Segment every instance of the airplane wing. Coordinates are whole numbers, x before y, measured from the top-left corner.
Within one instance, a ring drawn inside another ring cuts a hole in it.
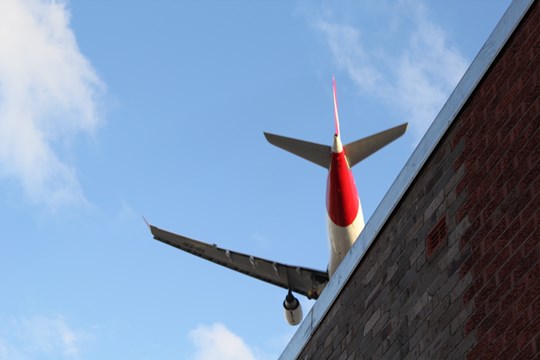
[[[221,248],[214,244],[210,244],[192,239],[164,230],[152,225],[148,224],[149,228],[155,239],[184,251],[200,257],[236,271],[292,291],[305,296],[311,299],[317,299],[329,280],[328,273],[323,271],[283,264],[253,256]]]

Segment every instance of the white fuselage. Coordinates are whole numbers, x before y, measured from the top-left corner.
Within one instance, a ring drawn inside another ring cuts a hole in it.
[[[332,149],[332,159],[328,174],[327,193],[327,215],[330,245],[330,259],[328,267],[328,272],[331,277],[357,238],[364,227],[364,220],[360,201],[353,176],[339,136],[337,133],[334,137]]]

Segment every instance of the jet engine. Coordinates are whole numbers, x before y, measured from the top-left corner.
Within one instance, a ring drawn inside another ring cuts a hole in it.
[[[290,289],[283,303],[284,310],[285,314],[285,318],[290,325],[298,325],[301,321],[303,316],[302,311],[301,305],[297,298],[291,293]]]

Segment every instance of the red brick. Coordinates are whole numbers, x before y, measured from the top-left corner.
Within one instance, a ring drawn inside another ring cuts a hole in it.
[[[540,212],[540,193],[538,192],[537,192],[533,199],[527,204],[524,204],[520,214],[520,218],[522,222],[529,217],[533,217],[535,214],[539,214]],[[532,180],[530,183],[530,188],[533,193],[534,193],[534,185]],[[540,178],[540,176],[537,177]]]
[[[497,281],[497,286],[495,290],[488,297],[485,302],[485,306],[488,310],[492,308],[500,305],[502,299],[504,299],[507,294],[512,290],[512,282],[511,277],[507,277],[504,282],[500,283],[500,285]],[[502,308],[503,312],[507,309],[503,309]]]
[[[535,350],[533,342],[531,341],[523,347],[523,349],[512,359],[522,360],[526,360],[533,359],[538,355]]]
[[[518,156],[520,159],[524,159],[530,154],[537,150],[539,146],[538,142],[540,137],[540,126],[528,121],[527,122],[523,121],[525,125],[523,131],[524,136],[523,137],[524,141]]]
[[[445,242],[448,234],[447,227],[446,216],[443,216],[433,228],[431,229],[426,238],[426,254],[428,258],[434,253],[439,246]]]
[[[536,299],[540,296],[540,289],[537,285],[533,287],[526,288],[525,292],[517,301],[515,305],[515,312],[522,314],[526,314],[530,321],[537,314],[530,314],[529,309]]]
[[[471,212],[473,216],[477,214],[481,217],[483,221],[486,221],[492,217],[495,210],[500,204],[500,199],[493,199],[489,193],[486,193],[477,203]]]
[[[498,238],[494,241],[492,246],[494,246],[498,252],[502,252],[504,250],[510,250],[511,241],[521,229],[521,223],[519,218],[514,218],[508,227],[502,232]],[[510,253],[505,255],[509,258]]]
[[[511,250],[514,251],[518,250],[528,238],[535,230],[535,223],[532,219],[527,222],[510,242]]]
[[[540,231],[540,227],[538,223],[538,218],[530,220],[531,226],[534,226],[534,231],[531,232],[522,245],[525,253],[529,253],[537,251],[539,248]]]
[[[540,313],[535,319],[527,324],[519,333],[517,337],[517,342],[518,348],[522,349],[526,347],[527,344],[531,344],[535,338],[540,332]]]
[[[481,222],[482,224],[477,230],[474,234],[469,240],[471,245],[471,248],[475,249],[480,248],[482,243],[488,236],[488,235],[492,230],[495,225],[494,226],[495,219],[491,218],[485,222]],[[499,220],[505,221],[505,219],[501,219]]]
[[[504,281],[504,279],[512,273],[512,272],[523,258],[523,256],[520,251],[515,251],[513,254],[507,261],[503,266],[497,273],[497,280],[500,281]],[[511,252],[515,249],[511,248]]]
[[[497,255],[493,259],[485,268],[483,274],[484,281],[489,281],[489,279],[494,278],[497,280],[496,275],[497,272],[510,257],[510,247],[506,246],[500,250],[498,246],[506,245],[497,243],[498,244],[494,244],[494,251]]]
[[[525,286],[525,291],[523,295],[516,301],[515,305],[515,309],[517,313],[522,314],[527,314],[531,321],[534,316],[534,313],[532,317],[528,312],[530,307],[532,310],[532,306],[537,298],[540,296],[540,285],[534,284],[530,286]]]
[[[501,236],[504,232],[508,225],[508,221],[507,221],[506,217],[500,217],[497,219],[492,220],[497,223],[496,224],[491,230],[487,236],[484,239],[486,246],[486,248],[491,249],[489,250],[493,249],[493,244],[496,243],[497,238]]]
[[[517,283],[522,281],[524,276],[528,271],[532,269],[535,263],[538,262],[538,255],[536,252],[532,252],[528,254],[523,260],[518,263],[514,270],[512,274],[513,282]]]
[[[511,307],[510,309],[506,309],[506,312],[499,318],[497,320],[494,327],[494,332],[497,334],[503,334],[503,333],[508,326],[514,321],[514,311]]]
[[[479,260],[477,261],[473,267],[473,275],[479,275],[483,274],[484,271],[489,263],[495,258],[497,254],[496,250],[492,247],[489,247],[489,248]]]
[[[532,171],[532,173],[530,177],[529,184],[533,184],[535,180],[539,178],[540,176],[539,172],[540,164],[539,165],[540,159],[540,146],[538,146],[528,153],[524,161],[524,162],[528,168]],[[538,141],[540,144],[540,138]],[[532,191],[535,193],[537,192]]]
[[[513,289],[501,300],[501,309],[505,310],[506,309],[513,307],[517,299],[524,293],[525,289],[525,284],[522,282],[516,285],[515,285]],[[521,314],[516,314],[516,316],[521,316]]]
[[[490,311],[487,316],[484,317],[480,324],[476,327],[477,333],[477,337],[481,338],[482,336],[487,335],[488,331],[493,327],[494,327],[501,314],[498,307],[497,307],[492,308],[487,310]]]
[[[504,342],[504,339],[503,342],[503,351],[494,359],[501,360],[505,360],[510,359],[516,354],[520,351],[519,350],[517,346],[517,340],[514,339],[513,341],[509,342]]]
[[[515,176],[515,172],[513,168],[510,166],[506,166],[497,180],[497,186],[503,187],[508,196],[513,191],[517,184],[519,180],[519,178]]]
[[[463,248],[467,245],[471,245],[471,239],[473,239],[473,236],[476,236],[476,232],[480,229],[486,225],[482,223],[482,222],[480,218],[476,218],[471,220],[472,222],[471,224],[466,230],[461,238],[460,242],[460,246],[461,250]],[[456,218],[456,223],[458,223],[462,220],[459,221],[458,222]]]
[[[539,303],[540,301],[540,296],[537,296],[529,305],[527,309],[527,317],[528,321],[533,322],[535,321],[535,318],[537,318],[539,313],[540,307]],[[540,336],[540,329],[539,328],[537,332]],[[540,319],[536,319],[537,323]]]
[[[493,342],[486,345],[482,350],[479,355],[478,359],[492,359],[496,357],[502,350],[503,346],[503,343],[501,338],[499,338]]]
[[[527,321],[525,317],[519,317],[514,312],[515,321],[510,324],[509,325],[503,333],[502,335],[504,343],[509,343],[515,341],[519,332],[527,323]],[[516,343],[516,350],[517,348],[517,341]]]
[[[497,288],[495,278],[492,278],[487,282],[485,284],[476,295],[474,298],[474,304],[477,308],[481,306],[494,292]],[[488,308],[487,311],[491,311]]]
[[[519,313],[526,313],[528,309],[540,295],[540,283],[539,279],[540,267],[540,261],[537,261],[535,265],[530,270],[524,278],[520,279],[524,286],[524,292],[522,296],[516,301],[515,306],[515,310]]]
[[[465,323],[464,328],[464,336],[468,335],[471,331],[475,330],[477,326],[478,326],[485,316],[485,309],[482,307],[478,308],[477,308],[475,312],[471,315]]]

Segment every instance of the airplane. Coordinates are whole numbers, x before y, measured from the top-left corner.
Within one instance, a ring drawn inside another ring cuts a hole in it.
[[[304,267],[288,265],[219,247],[215,244],[206,243],[167,231],[147,223],[155,239],[184,251],[200,257],[236,271],[283,288],[288,291],[283,304],[286,320],[291,325],[298,325],[302,319],[302,309],[300,303],[293,293],[303,295],[310,299],[317,299],[364,227],[364,220],[360,201],[351,168],[375,152],[404,134],[408,123],[402,124],[359,140],[343,145],[341,141],[335,78],[332,77],[335,131],[332,146],[314,143],[264,132],[265,139],[272,144],[318,165],[328,170],[326,201],[327,217],[330,245],[330,257],[327,271],[317,270]]]

